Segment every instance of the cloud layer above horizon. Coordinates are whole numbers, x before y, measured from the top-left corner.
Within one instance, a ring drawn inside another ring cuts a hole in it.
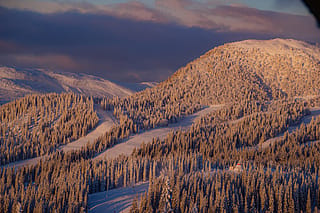
[[[121,3],[115,3],[103,4],[96,0],[91,3],[73,0],[67,1],[16,0],[6,1],[0,0],[0,65],[33,68],[46,68],[60,71],[77,72],[82,72],[120,81],[157,81],[164,80],[178,68],[213,47],[227,42],[248,39],[266,39],[278,37],[291,38],[313,42],[320,42],[320,32],[313,17],[305,13],[298,0],[286,1],[274,0],[272,5],[266,6],[262,4],[248,5],[248,0],[235,1],[231,0],[227,1],[217,0],[210,1],[198,0],[155,0],[146,4],[143,0],[139,1],[125,1]],[[276,8],[285,8],[283,12],[279,12]]]

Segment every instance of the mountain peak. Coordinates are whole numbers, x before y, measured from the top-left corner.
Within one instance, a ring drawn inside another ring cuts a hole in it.
[[[180,69],[168,80],[167,84],[177,87],[187,87],[201,91],[196,94],[200,97],[199,102],[206,105],[220,103],[225,103],[247,99],[271,100],[280,98],[320,94],[320,51],[319,47],[304,42],[291,39],[274,39],[270,40],[248,40],[230,43],[215,48]]]
[[[247,40],[226,44],[226,46],[233,46],[238,48],[251,49],[257,49],[262,50],[268,53],[273,55],[280,54],[287,54],[288,51],[295,51],[307,53],[307,54],[315,56],[319,61],[320,59],[320,51],[319,47],[310,44],[306,42],[292,39],[288,39],[276,38],[275,39],[267,40]]]

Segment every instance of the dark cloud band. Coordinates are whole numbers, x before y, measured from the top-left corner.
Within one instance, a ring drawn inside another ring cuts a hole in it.
[[[216,29],[212,29],[197,27],[189,27],[173,22],[140,21],[135,19],[121,18],[110,15],[74,12],[52,13],[48,14],[12,9],[0,8],[0,64],[9,66],[36,67],[55,69],[62,71],[81,72],[98,75],[107,78],[122,81],[148,81],[163,80],[178,68],[213,47],[226,42],[247,39],[266,39],[280,36],[319,42],[319,34],[316,28],[308,28],[308,18],[296,16],[292,16],[298,25],[289,24],[290,20],[282,20],[281,26],[293,26],[284,30],[257,31],[251,30],[243,31],[220,27]],[[231,7],[217,7],[213,11],[220,16],[226,15],[231,12],[236,19],[241,18],[260,20],[262,24],[267,20],[272,27],[277,21],[277,13],[269,13],[247,8]],[[285,15],[279,17],[285,19]],[[303,28],[300,32],[299,27]]]

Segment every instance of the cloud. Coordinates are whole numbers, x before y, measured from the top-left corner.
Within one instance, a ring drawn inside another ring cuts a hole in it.
[[[115,5],[114,8],[117,14],[117,17],[125,17],[121,11],[130,11],[130,18],[137,20],[144,20],[162,23],[173,23],[187,27],[194,27],[224,32],[241,32],[264,33],[269,33],[276,34],[280,36],[292,36],[300,39],[313,40],[319,40],[315,37],[320,37],[320,32],[317,28],[314,19],[310,16],[291,14],[281,12],[267,11],[251,8],[243,4],[235,3],[232,1],[218,1],[220,0],[202,2],[191,0],[155,0],[155,6],[153,9],[143,6],[139,2],[139,10],[132,6],[132,3],[126,3],[119,5]],[[141,14],[149,14],[149,16],[154,18],[148,19],[146,15],[141,18]],[[280,4],[284,7],[288,2]],[[297,5],[302,3],[295,1]]]
[[[74,10],[76,5],[74,4],[66,3],[51,1],[43,1],[31,0],[27,2],[23,0],[15,0],[9,1],[1,0],[0,3],[1,6],[4,7],[11,9],[27,10],[42,13],[48,13],[65,12],[69,10]]]
[[[221,1],[209,1],[202,3],[190,0],[156,0],[156,7],[177,23],[184,26],[193,27],[198,27],[206,29],[210,29],[227,32],[243,32],[266,33],[271,33],[285,36],[289,35],[306,39],[315,39],[315,36],[310,36],[310,34],[320,36],[320,31],[316,28],[316,24],[311,16],[297,15],[279,12],[267,11],[251,8],[242,4],[236,4],[229,0],[229,6],[225,1],[224,5]],[[288,2],[280,4],[284,7]]]
[[[178,68],[215,46],[231,41],[252,38],[273,38],[270,34],[262,35],[250,33],[224,33],[198,28],[189,28],[172,24],[145,22],[123,19],[101,14],[84,14],[73,12],[50,14],[42,14],[33,12],[0,8],[1,17],[0,22],[0,47],[6,47],[0,49],[0,64],[9,66],[13,65],[30,68],[34,67],[45,68],[49,67],[56,70],[94,74],[110,79],[122,81],[133,81],[164,80]]]
[[[162,13],[143,4],[143,3],[135,1],[131,1],[133,2],[123,3],[118,4],[111,6],[104,6],[103,8],[105,13],[109,15],[111,15],[122,18],[130,18],[141,21],[148,21],[164,23],[169,21],[166,16]]]
[[[0,48],[1,52],[6,52],[8,54],[12,53],[17,52],[20,48],[16,43],[8,41],[1,41],[0,39]]]
[[[85,14],[102,14],[111,15],[116,17],[129,18],[134,18],[135,20],[161,22],[168,21],[164,15],[158,11],[147,6],[140,2],[136,1],[131,1],[127,3],[122,3],[107,5],[98,5],[82,1],[83,2],[70,2],[52,1],[30,0],[12,0],[8,1],[4,0],[0,0],[0,6],[10,9],[16,9],[36,12],[45,14],[49,14],[71,12],[75,12]]]
[[[211,7],[209,5],[201,3],[196,3],[190,0],[156,0],[156,8],[163,13],[168,17],[170,17],[170,20],[184,26],[191,27],[198,27],[208,29],[216,29],[221,27],[215,22],[214,18],[215,16],[209,12]]]
[[[302,5],[302,4],[301,0],[273,0],[274,7],[280,9],[284,9],[297,7],[301,7]]]
[[[33,11],[46,14],[50,14],[70,12],[85,14],[106,15],[121,18],[130,19],[138,21],[147,21],[157,23],[176,24],[187,27],[193,27],[223,31],[248,31],[261,33],[276,29],[279,31],[291,33],[292,28],[285,27],[293,23],[292,19],[300,23],[304,21],[306,25],[310,26],[305,34],[317,33],[315,24],[312,20],[311,16],[296,15],[279,12],[265,11],[249,7],[234,0],[229,0],[225,1],[221,0],[204,1],[188,0],[155,0],[154,8],[137,1],[130,1],[126,3],[121,3],[105,5],[101,4],[94,4],[83,1],[79,2],[46,1],[34,0],[12,0],[8,1],[0,0],[0,5],[7,8]],[[293,7],[291,8],[303,7],[300,0],[273,0],[269,3],[275,8],[284,8]],[[274,17],[277,17],[282,24],[285,19],[286,24],[280,25]]]
[[[308,16],[297,15],[289,14],[267,11],[260,10],[252,8],[235,6],[220,6],[212,10],[212,13],[224,20],[224,24],[228,27],[230,31],[247,31],[265,33],[270,33],[276,34],[282,36],[290,36],[295,37],[300,39],[311,40],[319,40],[315,37],[320,35],[320,31],[317,29],[316,24],[312,17]]]
[[[320,42],[319,30],[311,17],[294,15],[260,10],[237,4],[221,6],[221,2],[215,1],[196,4],[190,0],[158,0],[154,8],[150,8],[138,2],[133,2],[100,7],[92,4],[85,8],[88,12],[73,9],[59,8],[59,2],[50,2],[58,5],[54,8],[46,8],[48,13],[31,11],[31,9],[22,10],[16,9],[0,8],[0,64],[11,66],[50,68],[61,71],[82,72],[120,81],[145,81],[164,80],[178,68],[212,48],[227,42],[248,39],[265,39],[281,37]],[[78,4],[79,9],[82,4]]]

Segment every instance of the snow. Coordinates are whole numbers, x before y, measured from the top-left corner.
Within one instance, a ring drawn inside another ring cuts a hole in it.
[[[87,145],[91,143],[100,136],[110,130],[112,126],[118,122],[113,116],[111,112],[110,111],[108,112],[102,109],[99,105],[95,105],[95,109],[97,113],[99,118],[99,122],[95,129],[91,130],[86,136],[82,137],[75,141],[57,148],[66,152],[76,150],[78,150]],[[5,167],[11,167],[15,166],[16,168],[26,166],[34,165],[38,163],[41,159],[44,159],[48,156],[46,155],[42,156],[41,156],[34,158],[18,161],[2,166]]]
[[[89,96],[111,97],[113,96],[124,97],[132,94],[137,91],[156,85],[157,84],[152,82],[134,83],[130,84],[127,88],[125,84],[115,83],[92,75],[69,73],[59,73],[41,69],[22,69],[6,67],[0,67],[0,104],[2,104],[24,96],[28,94],[57,92],[55,93],[68,92],[80,93]]]
[[[29,166],[33,166],[37,164],[40,160],[45,158],[46,157],[48,156],[46,155],[44,156],[42,156],[34,158],[27,159],[25,160],[17,161],[1,166],[2,167],[9,168],[16,167],[14,168],[19,168],[27,165]]]
[[[138,196],[138,198],[145,193],[148,189],[149,183],[147,182],[145,183],[141,183],[134,186],[120,188],[114,189],[108,191],[91,194],[88,197],[88,199],[89,213],[116,212],[129,212],[133,201],[136,196]]]
[[[151,88],[156,86],[159,83],[155,82],[146,82],[136,83],[120,82],[114,81],[115,84],[116,82],[116,84],[124,87],[129,89],[133,91],[141,91],[147,88]]]
[[[177,123],[169,125],[168,127],[154,129],[132,136],[128,139],[121,143],[107,150],[99,155],[95,159],[97,160],[105,158],[106,156],[111,157],[116,157],[121,154],[130,155],[135,147],[139,147],[143,141],[146,142],[150,142],[154,137],[158,137],[162,139],[171,131],[188,128],[201,117],[215,110],[220,109],[224,105],[215,105],[206,108],[192,115],[188,116]],[[99,137],[111,129],[112,126],[119,122],[113,117],[112,113],[104,110],[99,106],[95,104],[95,109],[97,113],[99,118],[99,122],[96,128],[89,132],[86,136],[82,137],[75,141],[60,147],[58,149],[67,152],[80,149],[91,143]],[[18,161],[2,166],[5,167],[21,167],[29,165],[34,165],[44,158],[48,156],[46,155],[38,157],[19,161]]]
[[[302,123],[307,124],[309,124],[312,120],[312,118],[316,119],[319,115],[320,117],[320,107],[315,107],[310,109],[311,114],[303,117],[300,123],[296,125],[292,126],[289,127],[287,131],[290,133],[291,133],[299,128]],[[258,145],[253,148],[257,149],[261,148],[264,149],[275,143],[275,142],[280,140],[283,139],[284,135],[284,133],[282,133],[277,136],[273,138],[271,138],[267,140],[261,144]]]
[[[97,160],[101,160],[107,158],[114,158],[122,154],[127,156],[131,154],[134,149],[139,147],[143,142],[147,143],[152,141],[153,137],[154,138],[164,139],[169,132],[178,130],[180,129],[185,130],[187,129],[200,118],[215,110],[221,109],[225,105],[213,105],[202,110],[198,112],[188,116],[176,123],[170,124],[166,127],[158,128],[146,131],[132,136],[120,143],[108,149],[100,154],[93,159]]]
[[[59,147],[59,150],[63,150],[65,152],[76,150],[79,150],[87,145],[91,143],[100,136],[104,134],[111,129],[112,126],[118,123],[118,121],[114,117],[111,111],[106,111],[102,109],[98,106],[96,105],[95,109],[97,113],[99,118],[99,122],[96,128],[89,132],[86,136],[82,137],[75,141],[67,144],[63,146]]]
[[[74,76],[74,74],[70,75],[65,74],[60,74],[52,72],[47,72],[48,75],[53,78],[58,80],[65,91],[70,92],[83,93],[90,96],[115,96],[122,97],[130,95],[134,92],[133,91],[124,87],[118,85],[110,81],[90,75],[85,75],[83,74]]]
[[[174,124],[170,124],[166,127],[159,128],[153,129],[131,136],[127,139],[101,153],[94,158],[94,160],[102,160],[106,158],[109,159],[114,158],[122,154],[128,156],[130,155],[135,148],[139,148],[142,143],[146,143],[151,142],[153,138],[164,139],[169,132],[179,130],[186,130],[194,123],[199,119],[204,116],[215,110],[221,109],[224,105],[213,105],[202,110],[194,114],[188,116]],[[97,138],[109,130],[117,121],[113,116],[111,112],[104,111],[98,106],[96,110],[100,119],[98,126],[87,135],[73,142],[66,145],[60,147],[59,149],[66,152],[74,150],[78,150],[92,142]],[[320,116],[320,107],[315,107],[310,109],[311,114],[303,118],[299,125],[290,126],[287,131],[291,133],[300,127],[301,123],[307,124],[311,122],[313,116],[315,118]],[[10,163],[3,167],[11,167],[15,166],[16,168],[28,165],[35,165],[40,159],[44,159],[47,155],[34,158]],[[260,148],[264,149],[275,142],[283,138],[284,132],[275,137],[267,140],[261,144],[251,148],[256,149]],[[241,121],[243,118],[228,122],[233,124]]]
[[[285,39],[275,38],[277,39],[267,40],[245,40],[243,41],[226,44],[227,45],[248,49],[257,49],[262,50],[272,55],[280,54],[284,54],[285,55],[289,53],[287,52],[293,49],[297,49],[315,57],[318,60],[320,60],[320,49],[317,47],[313,45],[309,44],[305,42],[292,39]]]

